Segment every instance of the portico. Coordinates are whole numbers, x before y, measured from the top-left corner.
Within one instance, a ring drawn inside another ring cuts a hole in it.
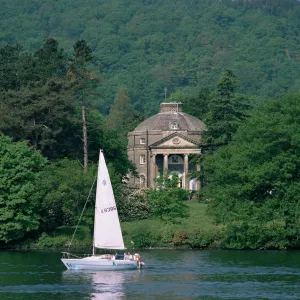
[[[195,191],[200,189],[200,182],[196,182],[196,180],[190,177],[190,173],[201,167],[192,164],[190,158],[192,154],[201,154],[201,150],[198,145],[201,139],[202,133],[205,129],[204,123],[190,115],[183,113],[181,103],[162,103],[160,113],[142,122],[133,132],[129,133],[128,152],[128,156],[136,165],[138,171],[146,187],[155,187],[156,179],[167,171],[171,174],[177,174],[180,180],[179,186],[187,190]],[[138,178],[131,178],[131,183],[138,184]]]
[[[151,176],[151,187],[155,187],[155,179],[160,176],[167,172],[177,174],[180,180],[180,187],[181,187],[187,190],[199,190],[198,182],[188,176],[189,172],[195,171],[196,166],[189,163],[189,156],[192,154],[199,154],[199,150],[185,149],[152,149],[151,154],[151,168],[152,172]]]

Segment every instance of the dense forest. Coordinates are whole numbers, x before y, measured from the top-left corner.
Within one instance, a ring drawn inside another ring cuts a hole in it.
[[[149,226],[138,227],[130,238],[140,247],[186,245],[199,248],[213,247],[236,249],[284,249],[300,247],[299,232],[300,127],[299,122],[300,81],[299,54],[300,7],[298,1],[287,0],[225,1],[163,1],[155,0],[133,1],[89,1],[89,7],[84,1],[24,1],[12,0],[3,2],[1,11],[0,58],[0,248],[27,242],[46,246],[53,245],[51,238],[62,230],[76,225],[95,177],[99,149],[104,149],[116,197],[121,221],[160,220],[164,225],[157,225],[155,233],[149,231]],[[187,191],[177,188],[178,178],[168,176],[158,179],[156,189],[136,189],[121,183],[129,171],[134,175],[135,169],[126,154],[127,134],[147,116],[157,111],[159,105],[167,90],[167,101],[182,101],[185,111],[204,121],[207,127],[201,143],[202,155],[191,158],[202,167],[190,175],[202,181],[202,190],[193,197],[206,206],[216,225],[210,233],[194,226],[190,232],[173,227],[189,216],[189,208],[198,209],[187,201],[191,196]],[[82,225],[89,237],[93,222],[93,200],[89,201]],[[62,239],[57,246],[65,246],[67,240]]]
[[[33,52],[40,48],[47,38],[55,38],[68,53],[72,52],[72,45],[78,40],[86,40],[94,53],[95,72],[101,73],[103,81],[98,90],[97,104],[103,114],[108,114],[118,88],[128,88],[130,98],[136,109],[150,115],[158,111],[158,105],[164,97],[164,88],[168,88],[168,95],[177,90],[181,90],[187,95],[194,95],[202,86],[212,89],[222,70],[226,68],[234,71],[240,82],[240,92],[263,99],[287,92],[297,92],[300,87],[299,51],[300,9],[299,1],[293,0],[208,0],[194,1],[172,0],[168,1],[156,0],[141,0],[137,1],[119,0],[92,0],[88,2],[81,0],[63,1],[49,0],[3,1],[1,3],[0,45],[13,44],[17,43],[23,46],[25,51]]]

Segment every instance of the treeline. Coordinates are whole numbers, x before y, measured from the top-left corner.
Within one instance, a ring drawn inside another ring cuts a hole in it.
[[[134,172],[134,167],[127,157],[127,132],[133,129],[141,117],[131,106],[127,91],[121,88],[116,93],[115,104],[108,117],[101,114],[95,101],[98,95],[96,89],[102,79],[93,73],[94,68],[92,51],[84,40],[77,41],[73,46],[73,52],[69,54],[53,39],[49,39],[33,53],[23,51],[20,45],[8,45],[0,48],[0,176],[0,243],[10,243],[31,237],[35,238],[43,232],[50,232],[63,225],[74,225],[77,221],[94,179],[100,149],[104,149],[105,156],[109,166],[113,183],[118,193],[123,177],[130,171]],[[84,161],[83,138],[83,107],[88,130],[87,148],[88,167],[85,174],[83,170]],[[87,212],[84,224],[91,225],[94,217]],[[93,196],[88,210],[93,210]]]
[[[194,162],[201,165],[201,170],[189,175],[198,178],[202,183],[202,189],[197,195],[200,202],[208,203],[208,212],[221,227],[219,231],[214,230],[209,233],[201,231],[192,233],[182,231],[177,237],[177,243],[182,244],[189,244],[193,247],[212,247],[234,249],[299,249],[300,217],[299,204],[300,156],[299,141],[300,137],[299,116],[300,93],[281,95],[272,99],[266,99],[263,103],[256,102],[255,98],[246,96],[238,93],[239,78],[230,70],[224,70],[217,81],[215,90],[211,92],[207,89],[202,89],[197,96],[188,98],[179,92],[172,94],[169,100],[174,101],[179,100],[183,102],[185,111],[203,120],[207,127],[200,145],[202,149],[202,155],[193,157]]]
[[[204,117],[208,128],[201,145],[204,154],[194,159],[202,166],[202,170],[194,173],[202,182],[203,187],[199,195],[199,199],[208,203],[209,212],[217,223],[226,226],[218,238],[223,247],[233,249],[288,249],[300,247],[299,235],[300,231],[300,199],[299,194],[300,168],[300,153],[299,142],[300,138],[299,113],[300,94],[281,95],[275,99],[271,99],[257,105],[250,105],[245,97],[236,93],[237,81],[233,73],[229,70],[225,70],[217,83],[217,88],[215,92],[207,96],[208,109]]]
[[[291,9],[292,9],[298,5],[299,5],[299,1],[295,0],[224,0],[225,3],[234,7],[243,7],[249,9],[258,9],[256,8],[262,9],[267,12],[274,14],[279,13],[285,13]]]
[[[99,95],[96,101],[102,113],[108,114],[114,100],[115,91],[120,87],[127,88],[135,109],[144,112],[148,116],[158,111],[159,104],[164,97],[164,87],[169,95],[179,89],[187,95],[195,95],[200,88],[206,87],[213,91],[214,85],[223,69],[232,69],[240,80],[239,92],[247,95],[272,98],[281,93],[292,93],[299,90],[299,47],[300,10],[299,1],[293,0],[226,0],[188,1],[184,0],[168,1],[129,1],[117,0],[89,1],[88,9],[84,0],[65,1],[47,0],[35,1],[25,1],[11,0],[3,3],[0,13],[1,22],[0,35],[0,45],[21,43],[26,51],[35,52],[48,37],[56,38],[70,54],[73,44],[78,40],[86,40],[92,49],[96,65],[103,65],[103,69],[94,71],[103,75],[103,83],[96,88]]]
[[[126,154],[127,135],[144,117],[132,107],[127,88],[119,88],[109,114],[105,116],[99,112],[98,86],[102,84],[102,79],[96,71],[92,50],[84,40],[77,41],[70,53],[59,46],[57,40],[49,39],[33,53],[25,51],[18,45],[8,45],[0,48],[0,86],[0,246],[39,237],[43,233],[51,233],[64,226],[72,226],[76,224],[94,180],[99,149],[103,148],[107,159],[121,219],[129,221],[155,217],[167,222],[178,222],[189,215],[185,200],[190,197],[185,191],[177,188],[177,177],[168,182],[168,177],[159,179],[157,189],[148,191],[138,191],[122,185],[122,177],[134,169]],[[209,204],[209,212],[217,223],[222,225],[220,232],[207,233],[196,229],[190,234],[179,231],[168,234],[168,238],[178,245],[189,244],[193,247],[207,247],[217,243],[221,247],[233,249],[280,249],[299,248],[299,170],[300,158],[299,93],[283,95],[262,102],[239,93],[240,78],[231,70],[225,68],[214,85],[215,89],[203,88],[193,97],[187,97],[180,90],[170,95],[168,101],[183,101],[185,111],[203,120],[208,125],[201,144],[203,154],[192,159],[201,165],[201,170],[190,175],[202,181],[202,189],[197,196],[199,200]],[[83,134],[82,107],[85,107],[88,133],[88,155],[89,163],[87,172],[83,173]],[[83,223],[88,229],[93,227],[93,199],[88,204]],[[136,239],[144,240],[146,232],[138,233]],[[50,242],[44,234],[44,242]]]

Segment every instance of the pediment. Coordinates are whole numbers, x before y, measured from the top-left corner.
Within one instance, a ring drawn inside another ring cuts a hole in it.
[[[150,148],[197,148],[197,143],[193,140],[177,132],[174,133],[150,145]]]

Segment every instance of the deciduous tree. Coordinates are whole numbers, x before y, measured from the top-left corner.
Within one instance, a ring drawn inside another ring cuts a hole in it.
[[[9,242],[21,239],[31,232],[38,230],[40,224],[39,219],[39,203],[33,200],[34,196],[37,191],[34,183],[37,176],[47,162],[45,158],[37,151],[27,145],[26,142],[12,142],[12,139],[0,134],[0,222],[0,241]]]

